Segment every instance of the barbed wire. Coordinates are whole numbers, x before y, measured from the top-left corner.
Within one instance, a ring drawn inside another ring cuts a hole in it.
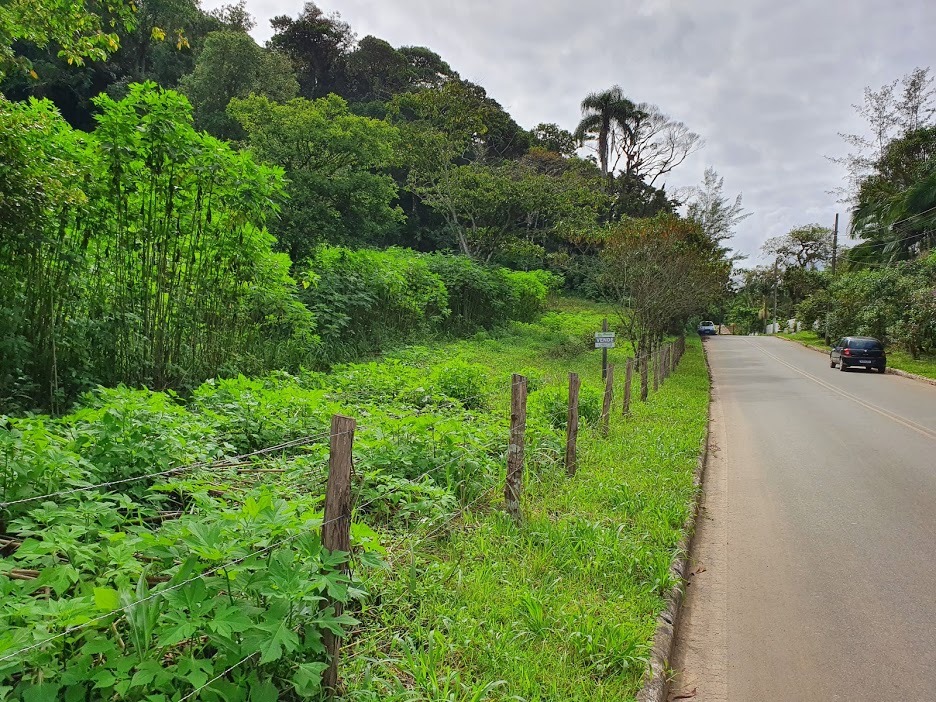
[[[179,702],[184,702],[192,698],[200,692],[225,676],[241,665],[257,655],[261,651],[255,651],[231,666],[219,674],[180,699]]]
[[[165,470],[117,480],[93,484],[15,500],[0,502],[0,509],[21,504],[52,499],[78,493],[141,481],[148,479],[169,476],[194,470],[216,468],[237,467],[231,464],[237,461],[309,444],[331,436],[331,432],[327,431],[321,434],[305,437],[255,451],[228,457],[214,461],[205,461],[184,465]],[[351,432],[339,432],[336,436]]]
[[[62,631],[52,636],[0,658],[1,663],[45,645],[63,637],[81,630],[90,625],[104,620],[113,615],[123,613],[139,605],[155,599],[205,577],[239,564],[254,556],[265,554],[273,549],[291,542],[309,532],[302,531],[280,540],[263,548],[249,553],[243,556],[212,567],[198,574],[180,582],[157,591],[143,598],[134,601]],[[415,478],[412,482],[416,482],[428,476],[433,472],[465,456],[460,456],[440,466],[434,466]],[[320,529],[329,524],[345,519],[349,519],[348,515],[342,515],[323,521],[314,527]],[[377,501],[386,497],[386,495],[377,495],[365,503],[355,506],[354,510],[361,510]]]
[[[240,564],[256,556],[262,555],[293,541],[308,532],[302,531],[250,552],[243,556],[209,568],[191,577],[157,591],[74,626],[67,627],[59,633],[0,657],[0,663],[15,658],[116,615],[125,613],[137,606],[161,597],[196,581]],[[213,462],[201,462],[154,473],[27,498],[0,503],[1,507],[54,498],[70,494],[128,483],[149,478],[158,477],[200,468],[217,467],[229,467],[235,461],[307,444],[326,437],[351,433],[364,427],[355,427],[355,429],[334,434],[327,432],[286,442],[252,452],[229,457]],[[417,540],[416,544],[423,543],[497,489],[499,485],[495,484],[483,491],[473,500],[459,509]],[[431,467],[408,482],[416,483],[458,461],[464,460],[470,456],[465,448],[465,453],[454,457],[443,463]],[[188,699],[238,666],[255,656],[255,652],[181,699]],[[353,506],[354,511],[359,512],[375,502],[386,498],[388,494],[379,494],[362,504]],[[350,519],[346,514],[315,524],[318,529],[343,519]],[[636,362],[648,359],[653,355],[648,353],[631,359]],[[511,383],[511,387],[522,385],[526,381]],[[477,399],[489,393],[481,393],[471,399]],[[392,547],[397,549],[406,537]]]

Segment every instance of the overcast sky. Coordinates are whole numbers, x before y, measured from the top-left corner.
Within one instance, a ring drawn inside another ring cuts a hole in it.
[[[580,103],[585,94],[619,84],[633,101],[654,103],[704,137],[707,146],[668,177],[667,191],[700,182],[705,167],[711,165],[724,177],[726,194],[741,194],[751,216],[738,227],[733,247],[755,260],[762,241],[812,221],[831,226],[838,204],[828,191],[842,183],[842,169],[824,158],[846,151],[838,133],[860,131],[863,125],[850,105],[860,101],[864,85],[876,88],[921,66],[936,64],[936,0],[584,0],[322,0],[316,4],[328,13],[338,12],[360,39],[370,33],[395,45],[423,45],[437,52],[463,77],[482,85],[524,128],[543,122],[554,122],[572,131],[580,118]],[[299,15],[303,0],[247,0],[247,8],[258,20],[253,34],[262,44],[270,35],[269,18],[280,14]],[[226,3],[222,0],[202,0],[207,9]]]

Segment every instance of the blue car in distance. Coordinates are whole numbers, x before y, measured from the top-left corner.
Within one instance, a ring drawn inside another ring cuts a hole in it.
[[[703,321],[699,324],[697,332],[700,336],[707,335],[717,335],[717,328],[713,321]]]

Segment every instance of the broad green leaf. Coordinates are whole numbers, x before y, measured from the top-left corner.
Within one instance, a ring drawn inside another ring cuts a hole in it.
[[[268,637],[258,646],[261,653],[260,665],[278,660],[282,657],[284,650],[289,653],[299,648],[299,639],[296,633],[289,627],[284,619],[265,623],[258,628],[268,633]]]
[[[103,611],[114,611],[120,606],[119,601],[119,594],[117,590],[110,588],[95,587],[94,590],[94,601],[97,609]]]

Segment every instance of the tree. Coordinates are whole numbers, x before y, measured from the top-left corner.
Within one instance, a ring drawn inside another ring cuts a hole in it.
[[[298,264],[318,243],[379,244],[400,225],[404,213],[394,204],[397,194],[396,184],[387,170],[397,162],[399,131],[386,122],[352,114],[345,100],[335,95],[313,101],[297,98],[280,105],[265,97],[254,95],[244,99],[232,99],[228,110],[246,131],[250,149],[259,159],[283,167],[288,181],[287,192],[289,196],[280,219],[272,228],[282,246]]]
[[[196,127],[220,138],[239,139],[244,135],[237,121],[225,111],[231,98],[245,98],[253,93],[283,103],[297,95],[298,85],[288,60],[283,55],[260,48],[248,34],[238,31],[214,32],[207,37],[193,73],[185,77],[180,84],[180,90],[187,95],[193,106]]]
[[[707,242],[705,234],[698,223],[669,214],[647,219],[631,219],[610,225],[601,236],[603,269],[600,283],[604,296],[614,305],[625,335],[632,343],[638,358],[648,353],[668,331],[681,329],[692,315],[702,313],[726,294],[732,264]]]
[[[220,22],[228,29],[240,31],[246,33],[252,30],[256,25],[256,21],[246,8],[246,0],[239,0],[236,3],[223,5],[209,12],[209,15]]]
[[[615,151],[616,127],[625,133],[637,109],[633,102],[626,98],[619,85],[597,93],[591,93],[580,103],[583,116],[574,134],[580,144],[595,139],[601,173],[606,176],[610,174],[610,160]]]
[[[684,123],[673,120],[663,113],[657,106],[642,102],[627,114],[622,121],[614,126],[616,137],[611,144],[614,160],[611,170],[616,170],[623,159],[623,171],[634,180],[642,180],[652,187],[660,177],[669,173],[684,162],[687,157],[701,148],[705,144],[699,135],[690,131]]]
[[[348,24],[342,21],[338,14],[326,15],[314,2],[307,2],[299,16],[295,19],[285,15],[274,17],[271,21],[274,33],[268,44],[269,48],[282,52],[292,60],[299,82],[301,95],[310,99],[324,96],[336,90],[342,82],[341,71],[344,57],[354,44],[354,36]]]
[[[118,38],[119,48],[102,61],[93,61],[77,66],[58,56],[58,48],[54,43],[43,48],[24,43],[16,46],[32,65],[38,78],[32,78],[23,72],[13,71],[0,84],[0,89],[9,99],[47,98],[53,101],[70,125],[89,132],[94,128],[93,98],[104,92],[115,98],[126,96],[130,83],[152,81],[164,87],[176,87],[180,79],[194,70],[196,57],[201,51],[206,34],[226,28],[223,23],[200,9],[198,0],[136,0],[133,4],[137,9],[130,29],[121,24],[114,28]]]
[[[705,170],[702,185],[691,188],[684,194],[688,202],[686,216],[697,223],[711,242],[721,245],[733,236],[735,226],[751,215],[743,210],[742,197],[739,193],[732,202],[723,194],[724,178],[719,176],[712,166]]]
[[[914,131],[931,125],[936,112],[936,90],[933,86],[934,79],[929,74],[929,68],[917,68],[900,79],[886,84],[876,91],[867,86],[864,91],[863,102],[852,106],[867,123],[867,131],[862,134],[838,134],[853,151],[844,156],[829,158],[832,162],[842,165],[846,171],[847,185],[835,191],[843,202],[855,203],[863,182],[885,156],[888,145],[896,138],[901,138]],[[897,92],[898,83],[903,89]]]
[[[632,217],[641,218],[652,217],[662,212],[675,213],[678,202],[669,197],[664,189],[653,187],[644,181],[625,172],[620,172],[611,182],[608,186],[611,203],[608,220],[617,221],[625,217]]]
[[[292,352],[307,352],[311,339],[311,315],[295,298],[287,257],[272,251],[273,240],[263,225],[275,212],[282,193],[282,171],[256,163],[248,154],[193,129],[190,107],[185,97],[150,84],[133,84],[127,97],[117,102],[105,94],[96,98],[98,127],[89,135],[69,128],[48,102],[10,103],[0,98],[0,158],[6,167],[0,170],[0,276],[4,281],[4,294],[0,300],[0,367],[0,397],[38,395],[47,407],[59,408],[90,385],[125,383],[163,387],[198,382],[222,368],[252,372],[284,362]]]
[[[366,36],[358,42],[357,46],[345,58],[345,67],[346,95],[351,102],[387,101],[394,95],[409,89],[412,81],[411,67],[406,58],[387,42],[372,36]]]
[[[850,252],[850,260],[857,261],[883,263],[907,259],[936,244],[936,126],[919,128],[891,141],[885,148],[882,156],[873,165],[873,171],[862,180],[852,214],[851,234],[864,241]]]
[[[439,87],[448,80],[457,80],[458,76],[437,54],[423,47],[403,47],[395,50],[387,41],[371,36],[366,36],[346,55],[344,63],[344,95],[352,102],[387,102],[396,94]]]
[[[532,135],[535,145],[565,157],[570,157],[574,155],[577,149],[577,143],[573,134],[567,130],[560,128],[557,124],[551,123],[539,123],[532,131]]]
[[[398,49],[398,53],[403,56],[411,70],[412,80],[411,85],[414,90],[437,88],[452,80],[460,80],[459,74],[452,69],[439,55],[426,47],[416,46],[403,46]]]
[[[107,19],[96,9],[96,4],[85,0],[11,0],[0,7],[0,79],[12,70],[33,71],[30,62],[13,48],[16,43],[27,42],[41,49],[51,45],[58,45],[58,55],[65,59],[69,65],[83,65],[86,60],[101,61],[119,48],[118,33],[105,29],[122,27],[128,30],[134,26],[134,3],[117,0],[107,4]]]
[[[833,242],[833,234],[831,229],[816,224],[812,224],[795,228],[782,237],[775,237],[767,240],[762,247],[763,252],[771,257],[776,258],[784,262],[786,266],[794,266],[802,269],[813,268],[831,261]]]

